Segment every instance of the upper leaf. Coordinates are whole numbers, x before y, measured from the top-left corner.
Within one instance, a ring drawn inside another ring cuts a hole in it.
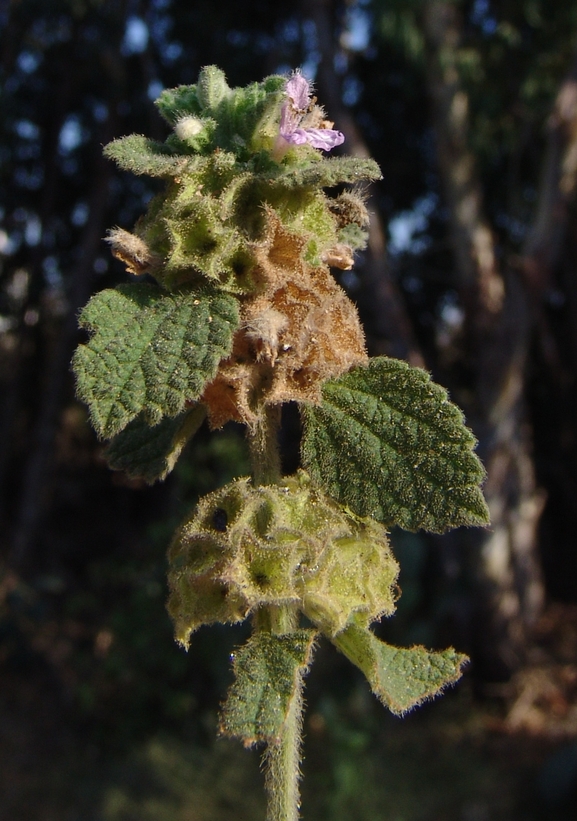
[[[382,702],[395,714],[403,714],[425,700],[438,694],[447,686],[458,680],[462,673],[462,668],[468,659],[451,648],[441,652],[431,652],[420,646],[409,648],[400,648],[389,645],[379,640],[370,630],[355,625],[351,625],[331,640],[366,676],[373,691]]]
[[[371,515],[386,525],[396,524],[408,530],[424,529],[438,533],[462,525],[487,525],[489,520],[488,510],[480,488],[485,472],[473,449],[476,443],[458,407],[449,401],[446,390],[431,381],[426,372],[398,360],[379,357],[371,360],[367,368],[356,368],[344,375],[323,385],[323,401],[320,407],[303,406],[305,429],[302,446],[303,463],[313,479],[331,495],[360,515]]]
[[[379,166],[374,160],[354,157],[338,157],[317,159],[315,156],[314,162],[310,162],[299,167],[288,167],[286,171],[275,176],[275,182],[280,183],[288,187],[305,186],[331,187],[343,183],[355,183],[367,180],[380,180],[382,176]]]
[[[192,408],[173,418],[165,418],[157,425],[152,427],[148,424],[145,415],[141,414],[112,439],[104,453],[110,467],[114,470],[122,470],[132,477],[140,477],[150,484],[158,480],[163,480],[172,470],[185,445],[196,432],[207,414],[203,405],[196,405]]]
[[[217,148],[232,152],[244,161],[248,160],[254,152],[259,152],[262,148],[270,150],[278,124],[283,88],[287,80],[280,76],[270,76],[260,83],[254,83],[244,88],[230,88],[221,69],[215,66],[206,66],[201,70],[197,84],[163,91],[156,103],[163,117],[172,125],[182,142],[181,149],[191,149],[208,156]],[[199,125],[209,123],[214,124],[200,142],[186,137],[187,129],[178,125],[190,117],[198,120]]]
[[[198,100],[203,109],[207,110],[212,114],[217,113],[220,105],[226,98],[231,96],[232,92],[227,83],[224,72],[218,66],[210,65],[203,68],[200,73],[197,85],[197,94]]]
[[[175,88],[163,90],[155,102],[155,104],[158,108],[160,113],[170,125],[174,125],[181,117],[189,115],[199,115],[202,111],[202,106],[198,98],[197,85],[181,85]]]
[[[188,157],[176,155],[165,145],[138,134],[134,134],[111,141],[104,149],[104,154],[118,164],[123,169],[136,174],[145,174],[158,177],[174,177],[183,171],[191,161]]]
[[[220,361],[230,353],[233,334],[239,324],[237,299],[207,287],[170,294],[153,285],[130,284],[100,292],[93,297],[80,315],[79,324],[93,333],[88,344],[79,346],[73,359],[79,397],[89,405],[91,420],[98,434],[105,437],[112,437],[123,429],[142,412],[151,425],[157,424],[165,416],[175,416],[183,410],[187,402],[198,399],[208,381],[214,378]]]
[[[244,647],[234,654],[235,681],[231,687],[222,711],[220,728],[221,734],[241,738],[246,747],[258,742],[277,742],[280,738],[290,708],[302,685],[302,678],[309,666],[316,636],[315,630],[300,630],[284,635],[273,635],[261,632],[252,636]]]

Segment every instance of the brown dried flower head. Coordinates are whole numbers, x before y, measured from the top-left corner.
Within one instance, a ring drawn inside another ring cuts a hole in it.
[[[207,407],[211,427],[218,428],[231,419],[251,425],[257,422],[262,404],[275,404],[291,401],[320,403],[322,382],[347,371],[353,366],[366,364],[367,360],[362,329],[355,307],[331,275],[327,266],[314,267],[302,259],[305,240],[285,228],[277,215],[270,207],[266,209],[267,226],[264,240],[253,247],[259,278],[263,284],[262,292],[241,301],[241,327],[236,333],[232,355],[221,363],[216,377],[206,388],[202,398]]]

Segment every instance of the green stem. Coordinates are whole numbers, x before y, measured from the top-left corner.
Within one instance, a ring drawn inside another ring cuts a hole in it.
[[[301,738],[303,707],[303,678],[299,673],[292,701],[283,726],[281,736],[277,743],[269,743],[263,757],[265,768],[265,787],[268,795],[267,810],[267,821],[298,821],[300,802],[299,786],[301,753]],[[260,630],[280,635],[295,631],[298,621],[298,611],[293,605],[281,606],[271,605],[259,609],[255,615],[254,622],[255,630]]]
[[[300,804],[299,786],[301,753],[301,736],[303,705],[303,683],[301,678],[295,689],[295,694],[286,719],[281,738],[277,744],[268,744],[264,757],[265,767],[265,786],[268,794],[267,821],[298,821]]]
[[[253,617],[253,624],[255,632],[266,632],[276,635],[281,635],[293,632],[298,628],[298,609],[292,605],[267,605],[259,608],[255,613]]]
[[[281,405],[263,407],[261,417],[255,427],[249,430],[248,434],[253,480],[255,486],[280,483],[281,477],[281,466],[278,442],[278,436],[281,418]]]
[[[267,821],[298,821],[300,802],[299,788],[301,749],[301,737],[303,706],[303,680],[299,674],[292,701],[278,743],[268,743],[264,756],[265,770],[265,787],[268,795]],[[264,406],[259,422],[248,434],[254,486],[280,483],[282,476],[278,440],[281,416],[281,406]],[[254,617],[254,630],[281,635],[294,631],[298,624],[298,614],[295,606],[269,605],[258,610]]]

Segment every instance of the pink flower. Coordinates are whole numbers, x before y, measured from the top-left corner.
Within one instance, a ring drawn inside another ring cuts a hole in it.
[[[287,82],[285,90],[288,99],[282,105],[278,140],[275,153],[282,155],[289,144],[297,145],[308,144],[315,148],[322,149],[328,151],[344,142],[345,137],[341,132],[332,129],[332,123],[324,119],[323,109],[315,105],[311,95],[309,82],[299,73],[294,73]]]

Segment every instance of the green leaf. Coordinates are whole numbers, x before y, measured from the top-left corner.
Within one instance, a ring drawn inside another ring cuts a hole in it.
[[[227,107],[228,121],[227,125],[231,135],[236,134],[248,142],[254,135],[257,128],[267,131],[273,117],[278,122],[282,98],[282,91],[286,82],[285,77],[271,76],[261,83],[253,83],[243,88],[236,88]],[[275,122],[275,131],[278,131],[278,126]]]
[[[212,65],[204,67],[200,72],[196,89],[196,93],[199,101],[203,109],[209,111],[211,114],[218,113],[220,104],[228,97],[232,94],[232,90],[228,86],[224,72],[219,67]]]
[[[151,427],[142,413],[112,439],[104,453],[105,458],[112,469],[125,471],[130,477],[142,477],[149,485],[158,480],[164,480],[174,467],[184,447],[199,428],[205,418],[206,412],[204,406],[196,404],[193,408],[173,418],[164,418],[158,425]]]
[[[276,177],[275,182],[279,182],[290,187],[299,186],[314,186],[329,187],[344,183],[354,183],[366,180],[380,180],[382,176],[379,166],[374,160],[349,157],[335,157],[312,162],[304,167],[291,168]]]
[[[208,381],[214,378],[220,361],[231,352],[233,334],[239,323],[237,299],[207,287],[170,294],[154,285],[128,284],[113,290],[107,289],[95,295],[81,313],[79,324],[93,333],[90,342],[78,347],[73,359],[79,397],[88,404],[93,425],[100,436],[109,438],[117,434],[142,412],[150,425],[158,424],[163,416],[175,416],[183,411],[187,402],[198,399]]]
[[[278,635],[260,632],[252,636],[244,647],[234,654],[233,666],[235,677],[222,710],[220,728],[221,734],[241,738],[246,747],[258,742],[275,742],[280,739],[285,721],[294,698],[300,695],[303,677],[309,668],[316,635],[315,630],[300,630],[293,633]]]
[[[393,713],[400,715],[441,692],[446,686],[454,683],[461,677],[463,666],[469,659],[451,648],[441,652],[431,652],[420,646],[409,648],[398,648],[382,642],[368,629],[352,625],[330,640],[365,674],[374,693]]]
[[[175,176],[183,172],[189,163],[188,158],[174,154],[164,145],[141,135],[133,134],[113,141],[104,148],[104,155],[113,160],[123,169],[139,175],[145,174],[158,177]]]
[[[387,526],[395,524],[409,530],[423,529],[439,533],[461,525],[487,525],[489,520],[488,510],[480,488],[485,472],[473,449],[476,443],[458,407],[449,401],[446,391],[431,381],[428,373],[398,360],[379,357],[371,360],[367,368],[356,368],[338,379],[327,381],[323,386],[323,401],[320,407],[303,406],[305,429],[302,446],[303,464],[313,479],[331,495],[360,515],[373,516]]]
[[[189,115],[196,116],[201,114],[202,108],[198,98],[197,85],[181,85],[175,88],[163,90],[155,103],[164,119],[171,125],[174,125],[181,117]]]

